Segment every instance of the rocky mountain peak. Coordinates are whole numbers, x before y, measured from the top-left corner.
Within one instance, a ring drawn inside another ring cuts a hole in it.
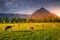
[[[43,7],[42,7],[35,12],[36,13],[50,13],[48,10]]]

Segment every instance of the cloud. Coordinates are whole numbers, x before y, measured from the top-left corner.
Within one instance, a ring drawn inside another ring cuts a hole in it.
[[[59,3],[60,5],[60,0],[0,0],[0,12],[16,12],[26,10],[28,10],[26,12],[29,10],[27,9],[31,10],[31,9],[35,9],[36,11],[36,8],[39,8],[43,6],[44,7],[49,7],[56,6],[60,6]],[[26,11],[22,12],[24,13]],[[33,11],[34,11],[35,10],[33,10]]]

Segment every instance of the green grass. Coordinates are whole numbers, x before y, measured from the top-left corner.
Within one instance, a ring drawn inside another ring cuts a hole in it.
[[[53,28],[51,27],[53,23],[45,23],[45,25],[46,27],[41,28],[43,29],[37,30],[23,30],[15,31],[11,31],[3,32],[5,31],[0,31],[0,40],[60,40],[60,23],[54,23],[54,24],[58,25],[54,27],[56,28]]]
[[[60,30],[59,29],[55,29],[47,30],[43,29],[45,30],[39,30],[27,31],[17,31],[5,32],[0,32],[0,40],[59,40],[60,38]]]

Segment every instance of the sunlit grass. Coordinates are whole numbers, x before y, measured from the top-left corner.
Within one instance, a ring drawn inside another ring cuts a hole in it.
[[[15,23],[13,24],[0,24],[0,40],[60,40],[60,23]],[[8,25],[13,26],[12,29],[13,30],[9,30],[5,32],[4,29],[7,27],[5,26],[10,26]],[[34,29],[31,30],[30,27],[32,26]],[[44,25],[44,27],[41,26]]]
[[[33,27],[35,31],[36,30],[44,29],[49,28],[54,28],[52,29],[57,28],[60,26],[60,23],[17,23],[11,24],[7,23],[5,24],[0,24],[0,30],[4,30],[7,26],[13,26],[12,29],[13,30],[30,30],[30,27]],[[41,26],[44,25],[44,27]]]

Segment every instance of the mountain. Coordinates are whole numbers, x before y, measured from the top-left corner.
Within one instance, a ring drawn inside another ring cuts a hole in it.
[[[48,10],[42,7],[40,9],[34,12],[35,13],[41,13],[39,14],[44,13],[45,14],[46,13],[50,13]]]
[[[31,19],[38,20],[46,20],[50,18],[50,19],[55,18],[59,17],[58,16],[50,12],[46,9],[42,7],[41,8],[37,10],[31,15]]]
[[[8,13],[0,13],[0,17],[6,17],[10,18],[14,17],[23,18],[29,18],[31,16],[28,14],[20,14]]]

